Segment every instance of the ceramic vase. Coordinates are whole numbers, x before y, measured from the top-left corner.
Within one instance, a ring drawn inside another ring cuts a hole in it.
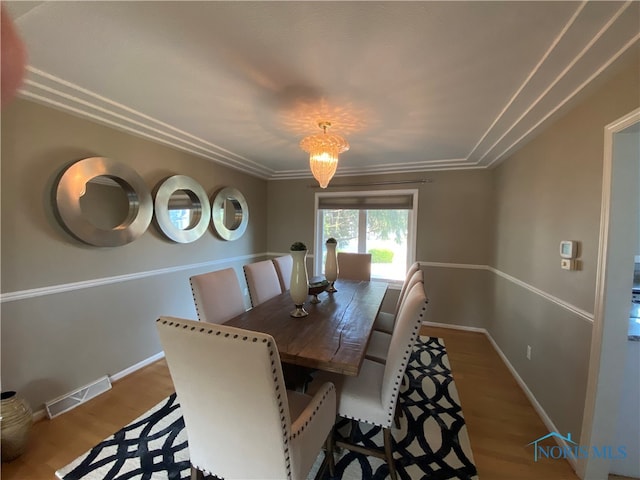
[[[327,242],[326,245],[327,252],[325,262],[325,279],[329,282],[329,286],[326,291],[330,293],[336,292],[337,290],[334,285],[338,275],[338,269],[336,253],[336,243]]]
[[[3,462],[11,461],[19,456],[25,451],[32,424],[32,412],[26,401],[14,391],[6,391],[1,393],[0,408],[0,422],[1,458]]]
[[[289,314],[293,317],[303,317],[308,315],[308,312],[303,309],[304,303],[308,296],[308,277],[306,265],[306,260],[307,250],[292,250],[290,251],[293,261],[292,272],[290,286],[290,295],[296,307],[296,309]]]

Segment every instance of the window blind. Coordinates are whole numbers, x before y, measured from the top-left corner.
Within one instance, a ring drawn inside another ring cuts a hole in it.
[[[340,196],[323,196],[318,198],[318,209],[348,209],[352,210],[383,209],[389,209],[398,210],[402,209],[411,210],[413,207],[413,194],[390,194],[392,195]]]

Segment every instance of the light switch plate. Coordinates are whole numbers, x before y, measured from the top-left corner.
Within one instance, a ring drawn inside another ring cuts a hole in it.
[[[561,268],[567,270],[574,270],[574,261],[570,259],[561,259]]]

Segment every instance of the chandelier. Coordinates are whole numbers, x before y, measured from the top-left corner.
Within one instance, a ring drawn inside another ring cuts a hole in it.
[[[327,130],[331,127],[331,123],[327,121],[322,121],[317,124],[323,131],[323,133],[312,135],[304,138],[300,143],[301,149],[309,153],[310,168],[314,178],[318,181],[321,188],[326,188],[336,171],[338,163],[338,158],[339,154],[349,150],[349,145],[345,139],[338,135],[332,134],[328,134]]]

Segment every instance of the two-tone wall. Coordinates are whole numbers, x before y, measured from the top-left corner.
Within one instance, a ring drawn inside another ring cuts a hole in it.
[[[416,260],[423,262],[425,285],[431,302],[425,318],[430,321],[478,327],[485,325],[490,314],[492,294],[490,279],[492,275],[487,268],[491,257],[493,233],[493,181],[491,172],[484,170],[465,170],[410,173],[384,176],[385,182],[425,179],[428,183],[402,184],[398,188],[418,189],[418,209],[416,249]],[[314,198],[319,189],[313,179],[303,180],[271,181],[268,185],[268,248],[270,252],[286,252],[292,241],[299,239],[309,245],[314,245]],[[337,188],[341,184],[380,182],[380,176],[334,178],[331,184],[331,191],[350,190],[383,190],[394,189],[392,185],[349,188]],[[341,162],[348,163],[348,157],[345,153]]]
[[[496,224],[493,268],[524,283],[524,287],[499,275],[495,277],[494,315],[485,327],[563,436],[570,432],[573,438],[580,438],[585,400],[594,310],[596,274],[599,242],[605,126],[633,110],[640,104],[639,65],[637,61],[613,76],[495,170],[495,202]],[[580,241],[578,270],[568,271],[560,268],[559,243],[562,239]],[[531,346],[531,361],[526,358],[527,344]]]
[[[580,438],[592,333],[601,200],[604,126],[638,107],[640,103],[640,66],[637,58],[587,92],[535,138],[496,168],[489,170],[438,171],[384,176],[384,181],[430,178],[431,183],[408,185],[419,190],[418,221],[416,259],[422,262],[425,273],[425,287],[430,299],[426,321],[486,330],[559,432]],[[268,188],[268,250],[278,252],[285,251],[292,237],[300,238],[313,246],[314,210],[314,181],[269,181]],[[569,272],[560,268],[559,243],[562,239],[580,241],[579,270]],[[342,183],[362,183],[380,181],[381,177],[361,177],[334,178],[331,190]],[[531,347],[531,360],[526,359],[527,345]],[[348,152],[340,160],[348,165]]]
[[[196,318],[187,278],[192,274],[233,265],[242,281],[241,266],[267,252],[286,252],[294,239],[313,245],[315,187],[311,179],[266,182],[185,153],[18,98],[2,111],[1,245],[2,267],[2,390],[18,389],[37,410],[43,403],[103,376],[117,374],[160,353],[154,322],[161,315]],[[486,329],[560,431],[579,438],[591,338],[602,177],[603,127],[638,106],[640,86],[637,62],[594,90],[497,169],[423,172],[384,176],[384,181],[428,178],[432,182],[410,186],[419,189],[417,259],[422,262],[430,301],[427,321]],[[84,245],[67,234],[55,220],[51,199],[55,178],[67,164],[88,156],[105,156],[127,163],[139,173],[151,189],[168,175],[185,174],[199,181],[210,195],[226,185],[240,188],[249,202],[250,220],[246,235],[236,242],[221,242],[210,229],[194,244],[176,244],[164,238],[153,225],[140,239],[123,247],[101,248]],[[581,241],[580,270],[569,272],[559,269],[558,242],[563,239]],[[377,181],[382,177],[337,177],[331,184]],[[532,345],[532,360],[525,360],[526,345]]]
[[[2,110],[1,241],[1,376],[2,390],[18,390],[37,411],[44,402],[72,391],[105,375],[115,375],[160,353],[161,349],[154,323],[159,316],[166,315],[195,319],[196,315],[188,279],[192,274],[233,266],[240,280],[244,282],[241,266],[254,260],[266,251],[266,206],[267,182],[189,154],[167,147],[28,101],[17,99]],[[246,234],[235,242],[225,242],[216,236],[212,227],[197,241],[187,244],[178,244],[166,239],[152,223],[140,238],[125,246],[104,248],[86,245],[73,238],[60,226],[54,215],[51,194],[56,178],[64,167],[77,160],[93,156],[104,156],[125,163],[137,171],[151,190],[164,178],[178,173],[196,179],[211,197],[223,186],[237,187],[248,200],[250,220]]]

